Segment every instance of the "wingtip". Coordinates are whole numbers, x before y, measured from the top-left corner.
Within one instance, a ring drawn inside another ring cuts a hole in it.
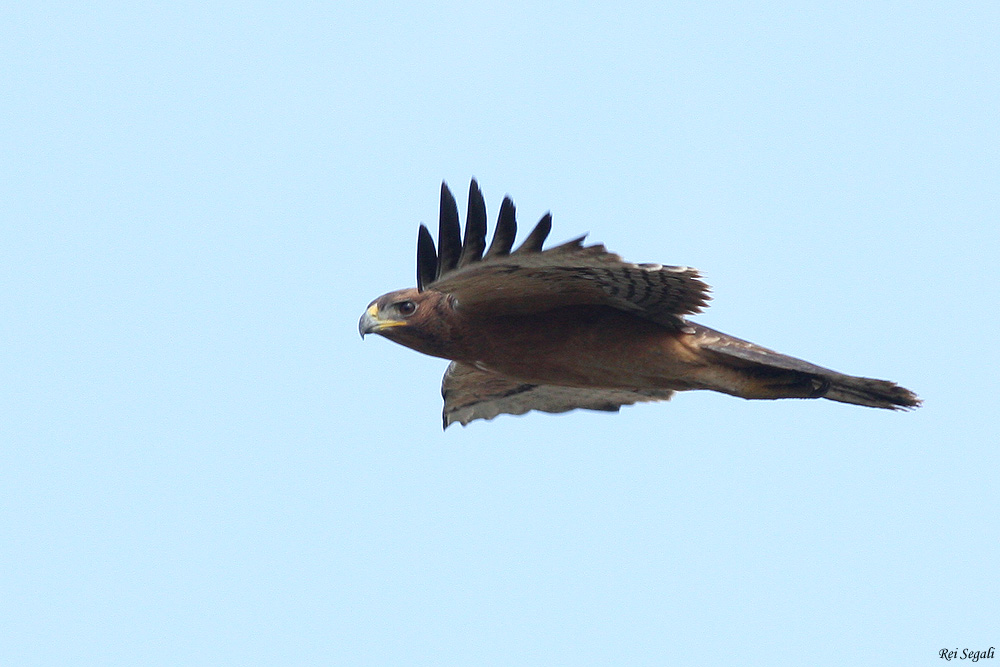
[[[506,195],[503,200],[499,211],[497,223],[492,241],[484,256],[488,258],[508,255],[513,245],[517,230],[516,217],[516,207],[510,196]]]
[[[442,431],[446,431],[452,425],[458,423],[464,428],[469,422],[454,418],[445,411],[442,411]]]
[[[465,232],[458,264],[458,268],[481,260],[485,246],[487,227],[487,218],[485,201],[481,190],[475,178],[470,182]]]
[[[457,202],[447,185],[443,180],[441,191],[437,250],[438,256],[435,279],[456,267],[461,251],[461,232]]]
[[[417,287],[418,291],[423,291],[426,285],[434,281],[437,272],[438,263],[437,254],[433,239],[429,231],[425,225],[421,223],[418,230],[417,251]]]
[[[514,254],[522,253],[541,252],[544,243],[551,231],[552,223],[552,217],[550,212],[546,212],[539,221],[521,245],[514,252]]]

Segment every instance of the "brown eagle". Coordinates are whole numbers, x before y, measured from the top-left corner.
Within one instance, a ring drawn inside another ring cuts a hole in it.
[[[889,381],[845,375],[750,343],[689,321],[684,316],[702,311],[708,299],[708,288],[696,270],[687,267],[629,263],[599,245],[583,246],[584,236],[545,250],[541,249],[551,227],[551,215],[546,214],[517,249],[511,250],[516,233],[515,208],[509,196],[503,200],[492,242],[486,249],[486,208],[476,180],[472,180],[463,241],[456,202],[446,183],[442,185],[437,249],[426,226],[420,225],[417,246],[417,287],[391,292],[373,300],[359,321],[360,334],[376,333],[419,352],[451,360],[442,382],[444,426],[534,410],[557,413],[578,408],[616,412],[623,405],[669,399],[675,391],[707,389],[747,399],[822,398],[876,408],[907,409],[920,405],[920,399],[912,392]]]

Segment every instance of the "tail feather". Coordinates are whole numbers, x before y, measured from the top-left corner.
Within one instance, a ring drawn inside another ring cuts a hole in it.
[[[830,387],[823,397],[835,401],[871,407],[899,410],[909,410],[919,406],[922,402],[913,392],[890,381],[844,375],[835,373],[830,379]]]

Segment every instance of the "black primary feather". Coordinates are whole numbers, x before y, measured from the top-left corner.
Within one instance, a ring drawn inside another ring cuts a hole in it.
[[[544,242],[551,231],[552,221],[552,217],[550,213],[546,213],[540,220],[529,235],[517,249],[513,254],[532,252],[540,252]]]
[[[446,184],[442,181],[441,191],[438,242],[438,261],[436,278],[438,278],[457,267],[462,249],[461,232],[457,202]]]
[[[485,257],[489,258],[508,255],[513,244],[517,229],[514,202],[507,195],[502,202],[493,239]]]
[[[421,224],[418,231],[417,254],[417,285],[418,291],[423,291],[424,287],[434,281],[437,275],[438,260],[434,242],[429,231],[425,225]]]
[[[485,246],[487,227],[487,216],[484,198],[476,180],[472,179],[470,186],[465,233],[462,251],[458,266],[461,267],[479,261],[482,257]]]

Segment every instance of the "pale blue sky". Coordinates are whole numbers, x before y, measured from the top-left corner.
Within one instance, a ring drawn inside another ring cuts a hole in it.
[[[939,649],[1000,645],[1000,499],[997,412],[1000,141],[1000,5],[994,2],[652,3],[540,3],[490,7],[461,3],[42,3],[0,8],[0,313],[0,663],[12,665],[669,665],[939,665]],[[446,364],[379,339],[358,340],[356,321],[371,298],[413,284],[416,224],[435,221],[441,179],[463,195],[473,174],[483,186],[492,223],[503,194],[513,195],[524,227],[551,209],[556,243],[585,232],[630,260],[695,265],[713,287],[715,302],[697,321],[837,370],[896,380],[923,396],[926,407],[905,415],[820,401],[751,402],[703,392],[609,414],[509,417],[441,431],[439,381]]]

